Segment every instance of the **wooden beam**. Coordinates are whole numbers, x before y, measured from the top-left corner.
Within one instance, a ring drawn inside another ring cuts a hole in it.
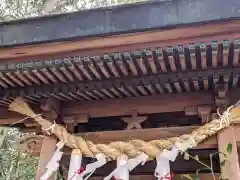
[[[197,93],[191,93],[169,94],[162,94],[151,96],[146,96],[139,98],[140,97],[135,97],[123,99],[115,99],[104,101],[99,101],[79,103],[70,103],[63,105],[62,109],[63,115],[74,114],[88,114],[90,118],[97,117],[116,116],[131,115],[133,109],[137,110],[138,114],[149,114],[154,113],[169,112],[184,111],[186,106],[202,105],[209,104],[209,105],[214,104],[213,98],[211,93],[207,92],[199,92]]]
[[[40,178],[44,173],[46,169],[45,168],[45,167],[53,155],[54,152],[56,148],[56,145],[57,141],[55,137],[50,137],[44,136],[42,143],[42,146],[40,154],[38,166],[36,174],[36,180],[40,180]],[[54,174],[48,179],[51,180],[56,180],[56,175]]]
[[[59,53],[64,54],[72,52],[76,52],[82,55],[93,55],[102,54],[108,52],[123,51],[149,47],[155,47],[173,45],[186,44],[203,41],[204,42],[208,42],[214,40],[221,40],[239,38],[240,36],[239,32],[240,30],[239,20],[232,20],[232,21],[217,23],[194,25],[188,27],[184,27],[169,29],[154,31],[143,32],[127,34],[110,36],[106,37],[100,37],[94,38],[82,39],[78,41],[62,42],[43,44],[24,46],[13,48],[0,48],[0,59],[4,59],[13,58],[20,58],[27,57],[31,57],[41,55],[42,57],[48,55],[54,56],[54,55]]]
[[[153,176],[149,175],[130,175],[130,176],[129,180],[154,180],[158,179],[156,177],[152,175]],[[197,180],[209,180],[213,179],[212,174],[208,173],[210,174],[199,174],[197,177],[199,177],[199,179]],[[177,174],[177,176],[176,174],[172,180],[187,180],[186,178],[182,177],[182,175]],[[100,177],[94,176],[96,177],[91,177],[91,180],[101,180],[105,177]],[[219,174],[214,174],[216,179],[218,180],[220,176]],[[195,174],[188,174],[192,177],[196,177],[196,176],[197,175]]]
[[[146,141],[173,137],[182,135],[183,134],[191,133],[194,129],[198,128],[198,126],[186,126],[184,127],[170,127],[164,128],[142,129],[126,130],[116,131],[109,131],[95,132],[77,133],[76,135],[82,136],[84,139],[89,140],[95,143],[110,143],[114,141],[126,141],[132,139],[140,139]],[[217,148],[217,141],[216,136],[214,136],[209,138],[198,146],[196,149],[213,148]],[[71,152],[68,148],[64,148],[64,153],[66,154],[70,154]],[[38,149],[34,149],[34,154],[38,154],[40,153]],[[22,141],[25,142],[30,142],[31,138],[28,138],[27,141]],[[36,137],[33,137],[31,141],[35,141]],[[33,149],[36,145],[38,147],[42,145],[38,144],[33,146]],[[26,144],[23,146],[25,147],[28,145]],[[38,143],[41,143],[41,141],[38,141]]]
[[[226,155],[220,154],[220,158],[222,175],[222,179],[235,180],[240,180],[240,172],[238,156],[237,148],[237,144],[235,136],[234,128],[232,127],[228,127],[230,128],[225,129],[218,134],[218,144],[219,150],[220,152],[225,154]]]
[[[83,137],[84,139],[92,141],[95,143],[109,143],[113,141],[124,141],[132,139],[140,139],[146,141],[147,141],[166,138],[172,137],[179,136],[183,134],[191,133],[194,129],[198,128],[198,126],[187,126],[183,127],[172,127],[162,128],[142,129],[129,130],[111,131],[94,132],[80,133],[76,134],[79,135]],[[210,137],[209,139],[204,142],[200,144],[197,148],[217,148],[217,144],[216,137]]]

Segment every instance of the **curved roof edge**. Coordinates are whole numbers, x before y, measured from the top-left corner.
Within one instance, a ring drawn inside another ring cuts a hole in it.
[[[133,32],[138,32],[156,29],[174,28],[185,25],[203,23],[216,22],[232,19],[240,19],[240,0],[229,0],[226,4],[226,0],[167,0],[165,1],[149,2],[120,6],[90,10],[86,10],[77,12],[50,16],[26,19],[22,20],[6,22],[0,24],[0,47],[16,46],[30,44],[35,44],[47,42],[56,42],[58,41],[78,39],[90,37],[103,36]]]

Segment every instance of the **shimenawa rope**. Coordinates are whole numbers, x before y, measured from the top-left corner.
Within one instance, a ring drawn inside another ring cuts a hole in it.
[[[184,141],[189,140],[190,143],[188,149],[197,146],[201,142],[205,140],[206,138],[215,134],[220,130],[227,127],[231,124],[236,123],[240,123],[240,109],[237,104],[230,107],[221,115],[219,119],[215,119],[201,127],[195,130],[190,134],[166,139],[152,140],[148,142],[141,140],[130,140],[125,142],[121,141],[117,141],[106,144],[95,144],[91,141],[85,140],[80,136],[76,136],[69,133],[67,131],[63,126],[57,124],[53,124],[49,121],[45,119],[41,116],[37,116],[36,114],[28,105],[22,98],[16,98],[9,107],[10,110],[14,111],[32,118],[36,120],[45,130],[50,130],[54,134],[69,147],[75,149],[80,149],[83,154],[88,157],[93,157],[99,153],[103,153],[110,160],[115,160],[123,156],[127,156],[129,158],[134,158],[142,152],[146,153],[150,159],[155,158],[155,156],[165,149],[170,150],[175,143],[180,143]]]

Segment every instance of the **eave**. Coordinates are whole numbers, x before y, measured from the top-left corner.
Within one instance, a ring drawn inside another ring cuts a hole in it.
[[[169,22],[162,26],[155,24],[153,28],[131,28],[132,33],[115,30],[117,35],[96,33],[90,37],[84,34],[81,40],[64,37],[64,33],[57,40],[51,39],[47,41],[36,41],[31,45],[27,42],[17,44],[18,39],[11,47],[6,44],[0,50],[0,82],[1,106],[7,106],[17,96],[23,96],[32,103],[38,103],[40,99],[51,96],[62,101],[82,101],[101,100],[130,97],[146,96],[164,93],[172,93],[193,92],[213,90],[214,86],[219,83],[227,83],[229,88],[238,88],[239,74],[239,57],[240,21],[236,12],[220,12],[209,6],[214,13],[208,18],[195,20],[197,17],[189,17],[175,25]],[[67,17],[75,17],[82,16],[81,12],[70,14],[4,23],[0,27],[9,28],[24,28],[26,23],[30,29],[36,21],[42,26],[47,22],[57,23],[54,18],[61,20]],[[150,8],[148,13],[158,4],[162,6],[174,6],[175,1],[160,3],[144,3],[140,5],[136,5],[89,11],[84,12],[92,15],[99,11],[103,12],[123,10],[127,11],[132,8]],[[22,38],[32,38],[31,35]],[[222,18],[217,20],[217,15]],[[76,31],[74,36],[79,36]],[[194,1],[192,5],[199,1]],[[72,26],[68,28],[78,28]]]
[[[108,36],[129,33],[144,32],[148,30],[174,28],[192,24],[212,23],[231,19],[239,18],[240,14],[239,10],[240,4],[239,0],[230,0],[229,4],[222,0],[168,0],[166,1],[161,1],[137,3],[129,5],[116,6],[104,8],[80,11],[78,12],[42,17],[20,20],[7,22],[0,24],[0,44],[2,47],[11,46],[16,46],[30,44],[36,44],[50,42],[57,42],[81,39],[85,39],[91,37]]]

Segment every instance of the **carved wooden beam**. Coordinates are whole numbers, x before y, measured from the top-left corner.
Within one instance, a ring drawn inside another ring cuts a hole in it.
[[[183,126],[179,127],[172,127],[162,128],[142,129],[121,130],[119,131],[109,131],[95,132],[77,133],[77,135],[83,136],[86,140],[90,140],[96,143],[109,143],[113,141],[125,141],[129,139],[130,138],[135,139],[139,139],[147,141],[158,139],[173,137],[178,136],[182,134],[190,133],[195,129],[199,127],[197,126]],[[212,137],[207,141],[203,143],[198,147],[204,148],[216,148],[217,146],[215,137]]]
[[[93,101],[81,103],[75,102],[69,102],[67,105],[63,104],[62,111],[64,116],[75,114],[88,114],[90,118],[99,117],[113,116],[117,116],[132,115],[132,109],[136,109],[139,114],[149,114],[154,113],[169,112],[184,111],[184,107],[189,106],[202,105],[209,104],[209,105],[214,104],[211,92],[198,92],[196,93],[190,93],[168,94],[162,94],[150,96],[137,97],[133,97],[124,99],[116,99],[105,101]]]

